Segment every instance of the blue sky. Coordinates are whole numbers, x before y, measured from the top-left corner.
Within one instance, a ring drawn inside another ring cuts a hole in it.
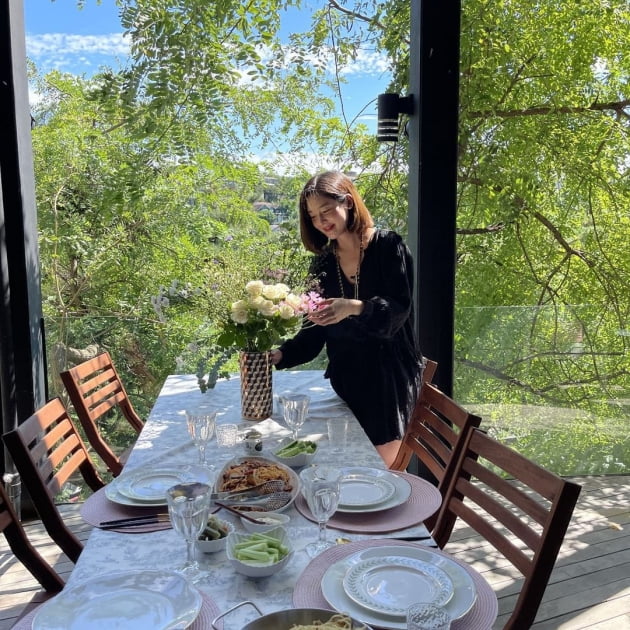
[[[125,61],[128,49],[123,34],[114,0],[103,0],[100,5],[94,0],[85,0],[84,9],[77,9],[76,0],[24,0],[27,54],[36,64],[41,73],[53,69],[89,77],[104,65],[116,68]],[[360,119],[371,127],[375,125],[377,94],[386,90],[389,77],[385,61],[380,55],[366,52],[346,74],[348,82],[343,88],[346,116],[351,119],[365,109]],[[291,12],[284,21],[284,32],[309,30],[309,10]],[[321,6],[321,2],[314,2],[311,6]]]

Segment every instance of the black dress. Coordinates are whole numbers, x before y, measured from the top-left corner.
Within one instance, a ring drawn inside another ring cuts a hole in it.
[[[284,356],[276,368],[285,369],[310,361],[317,356],[325,343],[329,362],[325,376],[330,379],[333,389],[349,406],[373,444],[380,445],[402,437],[420,388],[422,359],[416,340],[413,325],[413,261],[409,250],[399,235],[392,231],[377,229],[365,250],[360,270],[359,297],[365,304],[361,315],[347,318],[336,324],[328,326],[317,326],[308,322],[293,339],[287,340],[280,347]],[[341,297],[340,281],[345,297],[354,297],[354,287],[338,269],[334,252],[330,249],[314,258],[310,272],[318,278],[322,295],[327,298]]]

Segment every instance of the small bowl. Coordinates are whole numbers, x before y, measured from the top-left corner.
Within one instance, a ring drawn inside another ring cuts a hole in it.
[[[291,468],[301,468],[310,465],[317,453],[317,444],[314,453],[300,453],[291,457],[282,457],[277,455],[277,452],[292,442],[293,438],[284,438],[272,452],[273,457],[279,462]]]
[[[241,522],[244,528],[249,532],[261,532],[266,533],[275,528],[285,526],[290,521],[290,517],[286,514],[271,512],[247,512],[247,515],[253,518],[266,521],[264,524],[259,524],[253,523],[242,517],[241,518]]]
[[[271,576],[279,571],[287,565],[293,553],[292,548],[286,530],[282,527],[277,527],[264,533],[266,536],[270,536],[277,539],[290,550],[279,562],[262,563],[253,561],[242,561],[236,558],[234,554],[234,549],[235,545],[248,539],[257,534],[249,534],[234,532],[228,536],[226,551],[229,560],[235,571],[244,575],[255,578]]]
[[[225,550],[227,543],[228,537],[235,531],[235,527],[230,522],[218,519],[217,520],[228,530],[228,534],[222,538],[211,540],[207,540],[197,539],[197,548],[204,553],[214,553],[220,551]]]

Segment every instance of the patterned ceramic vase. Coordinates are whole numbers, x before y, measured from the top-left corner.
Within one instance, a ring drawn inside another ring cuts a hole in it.
[[[273,409],[272,376],[272,369],[271,352],[252,352],[240,351],[239,360],[241,383],[241,407],[243,419],[258,421],[271,417]]]

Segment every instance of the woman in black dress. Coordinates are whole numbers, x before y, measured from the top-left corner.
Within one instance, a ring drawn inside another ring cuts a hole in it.
[[[285,341],[271,356],[278,369],[290,368],[316,358],[325,343],[329,362],[325,375],[335,391],[348,405],[388,466],[393,462],[419,391],[422,371],[422,357],[418,349],[413,327],[413,262],[410,252],[400,236],[394,232],[375,228],[370,214],[352,181],[341,172],[327,172],[311,178],[302,191],[299,204],[301,238],[306,249],[316,254],[311,265],[311,274],[318,280],[320,292],[325,299],[318,310],[307,317],[311,321],[292,339]]]

